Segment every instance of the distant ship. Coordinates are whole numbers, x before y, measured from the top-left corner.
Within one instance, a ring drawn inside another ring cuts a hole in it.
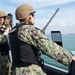
[[[75,33],[69,33],[69,35],[75,35]]]

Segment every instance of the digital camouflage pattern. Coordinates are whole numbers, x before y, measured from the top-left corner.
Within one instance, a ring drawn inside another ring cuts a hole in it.
[[[65,65],[69,65],[69,63],[70,63],[72,59],[72,55],[67,51],[65,49],[58,45],[54,42],[48,39],[41,31],[42,30],[40,30],[36,28],[32,25],[25,25],[21,26],[18,32],[18,38],[23,41],[29,44],[33,45],[40,50],[45,54],[59,62]]]
[[[71,54],[64,49],[60,46],[58,45],[54,42],[48,39],[41,31],[41,29],[40,31],[37,27],[36,29],[33,25],[24,25],[20,27],[18,33],[18,38],[23,41],[31,45],[33,45],[37,48],[39,49],[37,50],[40,50],[45,54],[59,62],[65,65],[68,65],[72,59],[72,58]],[[13,75],[47,75],[42,71],[41,67],[40,67],[36,65],[33,64],[27,67],[18,67],[14,68],[17,70],[14,71],[16,74],[13,73]]]
[[[10,60],[9,55],[4,55],[2,56],[0,51],[0,75],[11,75],[11,64]],[[0,44],[2,44],[6,42],[7,41],[7,37],[5,35],[1,34],[0,35]]]
[[[46,75],[39,66],[33,64],[33,65],[27,67],[23,67],[19,68],[17,66],[16,71],[16,75]],[[13,73],[13,75],[14,75],[14,74]]]
[[[8,55],[2,56],[0,52],[0,75],[11,75],[11,68],[9,68],[10,66],[10,64]]]
[[[2,44],[7,41],[7,38],[4,34],[0,34],[0,44]]]

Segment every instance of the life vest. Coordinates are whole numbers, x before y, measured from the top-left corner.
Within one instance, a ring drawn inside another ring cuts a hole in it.
[[[21,41],[22,40],[18,39],[17,34],[19,28],[23,25],[26,25],[24,24],[20,24],[22,25],[17,25],[10,31],[9,36],[9,41],[12,55],[12,59],[13,63],[12,61],[13,65],[14,66],[23,67],[28,66],[32,64],[34,64],[38,65],[38,52],[37,47],[36,49],[33,45],[27,44],[28,43]]]
[[[5,43],[0,43],[0,52],[7,52],[8,54],[10,47],[9,49],[8,41],[3,42]],[[4,33],[5,29],[1,28],[0,29],[0,34],[2,35]]]

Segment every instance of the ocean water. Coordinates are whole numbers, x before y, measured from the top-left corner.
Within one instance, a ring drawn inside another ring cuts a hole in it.
[[[62,40],[63,48],[64,48],[69,52],[75,50],[75,35],[71,34],[62,34]],[[42,55],[42,58],[45,60],[43,61],[49,64],[60,68],[65,69],[67,70],[68,68],[68,66],[64,66],[63,64],[59,63],[45,55]],[[51,34],[46,34],[46,35],[50,40],[51,38]]]

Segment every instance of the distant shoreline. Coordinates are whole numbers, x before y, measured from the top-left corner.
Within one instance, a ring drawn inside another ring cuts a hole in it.
[[[75,35],[75,33],[69,33],[69,35]]]

